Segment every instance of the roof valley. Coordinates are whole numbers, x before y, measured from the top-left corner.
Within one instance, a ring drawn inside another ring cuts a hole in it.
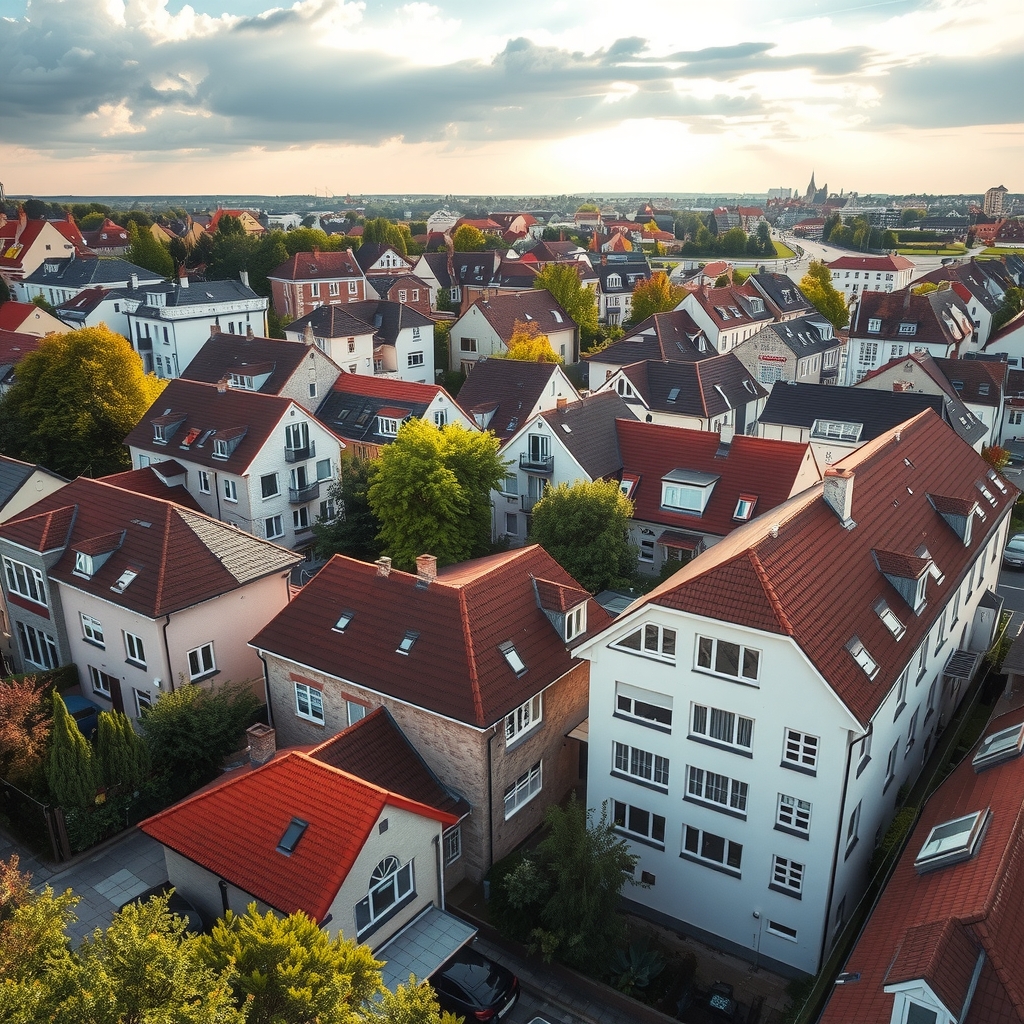
[[[465,587],[459,587],[458,592],[460,620],[467,657],[475,717],[480,727],[486,727],[482,696],[481,692],[475,652],[468,611]]]

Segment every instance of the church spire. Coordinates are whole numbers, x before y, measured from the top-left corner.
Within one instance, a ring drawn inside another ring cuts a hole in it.
[[[815,176],[813,171],[806,193],[806,197],[809,201],[813,202],[815,195],[817,191],[815,181]]]

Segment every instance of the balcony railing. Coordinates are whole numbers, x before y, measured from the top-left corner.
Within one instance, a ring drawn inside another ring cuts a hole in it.
[[[523,512],[531,512],[536,504],[541,500],[539,496],[532,496],[524,494],[525,495],[521,495],[521,507]]]
[[[522,470],[536,474],[549,475],[553,473],[553,464],[554,460],[553,456],[545,456],[532,454],[527,452],[522,452],[519,458],[519,466]]]
[[[294,463],[304,461],[315,457],[315,441],[309,441],[306,446],[299,448],[285,447],[285,458],[287,463]]]
[[[304,504],[319,497],[320,491],[320,483],[317,481],[300,488],[289,487],[289,502],[292,504]]]

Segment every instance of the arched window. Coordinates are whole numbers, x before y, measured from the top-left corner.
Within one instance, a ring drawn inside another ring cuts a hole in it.
[[[378,863],[371,874],[368,895],[355,906],[357,937],[361,938],[415,895],[412,860],[402,866],[396,856],[388,856]]]

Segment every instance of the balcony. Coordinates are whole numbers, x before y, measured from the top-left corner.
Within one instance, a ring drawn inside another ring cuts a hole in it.
[[[285,447],[285,459],[287,463],[295,463],[305,461],[315,457],[315,441],[309,441],[306,446],[299,448]]]
[[[289,504],[304,504],[318,498],[320,493],[320,483],[317,481],[300,488],[289,487]]]
[[[521,507],[523,512],[530,513],[534,507],[541,499],[539,496],[525,495],[521,495]]]
[[[553,466],[554,460],[553,456],[546,456],[525,452],[520,454],[519,461],[519,468],[527,472],[540,475],[551,475],[553,472]]]

